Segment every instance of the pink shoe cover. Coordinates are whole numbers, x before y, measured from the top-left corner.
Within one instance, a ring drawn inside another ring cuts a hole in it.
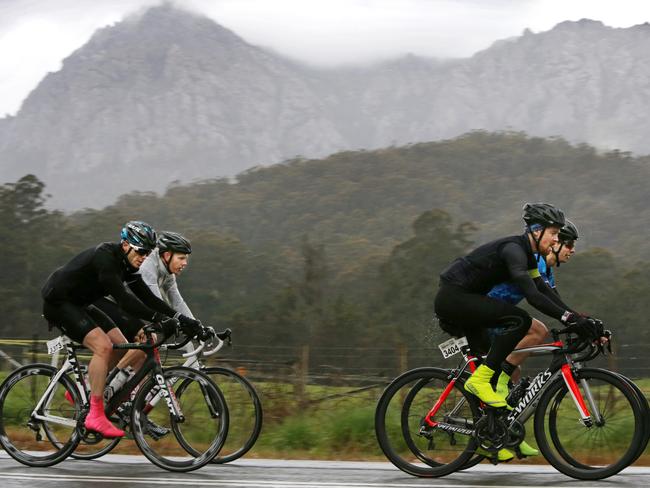
[[[113,426],[109,420],[103,415],[92,415],[92,411],[85,420],[84,426],[87,430],[100,433],[105,438],[112,438],[121,437],[125,435],[124,431]]]

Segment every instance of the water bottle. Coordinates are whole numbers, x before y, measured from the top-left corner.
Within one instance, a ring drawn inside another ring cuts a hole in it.
[[[107,402],[111,399],[115,392],[117,391],[124,385],[131,375],[133,370],[130,366],[123,369],[119,369],[111,381],[106,387],[104,391],[104,401]]]

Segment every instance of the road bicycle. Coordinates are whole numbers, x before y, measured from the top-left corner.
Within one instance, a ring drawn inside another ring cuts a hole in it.
[[[263,419],[263,413],[261,401],[254,387],[249,380],[237,372],[223,366],[203,366],[199,360],[199,353],[205,356],[210,356],[219,351],[224,344],[232,345],[232,333],[229,328],[214,336],[218,343],[208,350],[204,349],[206,343],[200,343],[196,350],[191,341],[184,341],[179,344],[162,344],[159,350],[172,349],[177,349],[183,352],[183,357],[188,359],[181,366],[199,370],[210,377],[220,389],[226,399],[229,416],[228,434],[226,442],[217,455],[211,462],[219,464],[231,462],[243,456],[253,447],[258,438],[261,431]],[[112,451],[120,443],[121,438],[97,440],[91,443],[81,442],[70,456],[74,458],[87,460],[96,459]],[[200,454],[189,443],[180,438],[181,445],[188,450],[189,454],[196,455]],[[107,378],[108,385],[118,370],[114,369]],[[176,396],[184,394],[185,387],[176,390]],[[160,396],[152,402],[160,400]],[[129,428],[127,423],[123,428]],[[155,435],[151,431],[149,435]]]
[[[155,343],[152,335],[157,329],[153,326],[144,326],[146,343],[114,344],[115,349],[141,349],[147,354],[144,364],[113,396],[105,405],[106,415],[121,426],[130,425],[132,436],[141,452],[157,466],[172,471],[186,472],[199,468],[212,460],[223,446],[228,432],[228,409],[222,393],[210,378],[200,371],[182,366],[162,368],[158,348],[165,339],[164,335]],[[0,445],[16,460],[29,466],[50,466],[62,461],[82,443],[90,447],[105,441],[114,442],[84,428],[84,421],[89,409],[89,389],[75,352],[82,347],[64,336],[48,342],[48,352],[66,349],[67,359],[60,369],[47,364],[33,364],[24,366],[11,373],[0,386]],[[163,439],[157,439],[148,435],[149,419],[173,433]],[[194,451],[190,455],[183,444],[190,444]]]
[[[526,435],[524,424],[535,413],[534,432],[539,449],[548,462],[561,472],[574,478],[588,480],[601,479],[614,475],[636,460],[647,444],[650,433],[648,402],[629,379],[601,368],[586,367],[585,363],[604,351],[590,340],[571,337],[561,342],[559,336],[570,331],[552,330],[553,343],[524,348],[515,351],[551,356],[550,365],[527,384],[522,383],[510,393],[508,399],[514,410],[489,408],[462,387],[480,358],[472,355],[466,340],[453,339],[440,345],[444,356],[449,357],[460,352],[463,357],[456,369],[420,368],[404,373],[388,385],[378,402],[375,418],[375,430],[380,447],[389,460],[400,469],[412,475],[423,477],[440,477],[474,465],[487,457],[496,464],[498,449],[516,449]]]

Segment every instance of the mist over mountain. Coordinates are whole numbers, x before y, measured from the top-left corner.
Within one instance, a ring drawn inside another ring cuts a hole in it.
[[[474,129],[498,130],[515,129],[541,136],[560,135],[571,141],[586,141],[598,147],[649,153],[650,149],[644,122],[650,107],[650,26],[645,24],[625,29],[613,29],[595,21],[563,22],[550,31],[501,41],[467,59],[443,61],[410,56],[379,64],[355,68],[315,69],[248,43],[229,30],[204,17],[164,5],[97,31],[88,43],[65,59],[60,71],[48,74],[27,98],[16,116],[0,119],[0,181],[10,181],[31,172],[46,182],[54,205],[66,209],[104,206],[126,191],[162,190],[171,182],[235,175],[251,166],[273,164],[299,155],[312,158],[347,149],[370,149],[453,137]]]

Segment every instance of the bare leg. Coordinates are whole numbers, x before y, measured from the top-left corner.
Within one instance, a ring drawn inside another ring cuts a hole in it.
[[[540,321],[533,318],[532,324],[526,336],[517,344],[517,348],[529,347],[542,344],[548,334],[548,328]],[[519,367],[531,353],[512,353],[505,359],[511,364]],[[519,368],[513,373],[512,378],[513,382],[517,382],[519,379],[521,374]]]
[[[121,369],[131,366],[135,371],[139,370],[142,366],[146,358],[146,353],[141,350],[137,350],[133,349],[128,351],[126,355],[121,359],[117,365]],[[142,329],[136,335],[135,342],[143,343],[146,339]],[[153,340],[155,341],[158,339],[154,333],[153,336]]]
[[[146,354],[140,350],[130,350],[120,361],[117,366],[122,369],[131,366],[135,371],[139,370],[142,366],[146,358]]]
[[[88,367],[88,373],[91,390],[91,395],[101,397],[103,394],[109,365],[113,351],[112,346],[112,342],[108,336],[101,328],[97,327],[86,335],[83,341],[84,345],[94,353]]]
[[[93,352],[93,356],[88,367],[88,373],[91,391],[90,402],[90,409],[85,419],[84,424],[85,428],[90,431],[98,432],[107,438],[123,437],[125,432],[112,425],[105,415],[103,401],[103,394],[109,365],[113,357],[113,343],[110,338],[100,327],[96,327],[84,337],[83,344]],[[115,333],[111,334],[115,337]]]
[[[128,342],[119,328],[115,327],[116,328],[111,329],[107,334],[109,338],[113,344],[120,344]],[[109,372],[125,354],[126,350],[113,350],[109,361],[108,368]]]

